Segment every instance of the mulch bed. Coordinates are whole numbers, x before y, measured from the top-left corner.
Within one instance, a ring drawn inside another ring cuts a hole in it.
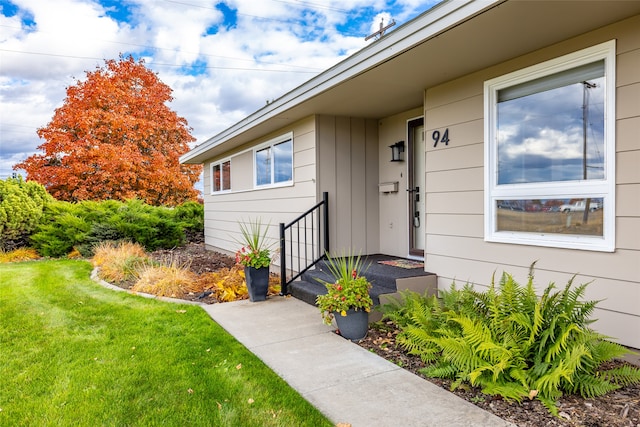
[[[223,268],[232,268],[235,264],[235,260],[231,257],[218,252],[206,250],[203,242],[192,242],[183,246],[171,249],[158,250],[151,253],[150,256],[155,260],[159,262],[175,262],[179,265],[189,266],[189,269],[199,275],[205,273],[214,272]]]

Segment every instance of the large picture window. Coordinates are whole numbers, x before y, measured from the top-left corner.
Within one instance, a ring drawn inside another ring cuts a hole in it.
[[[279,138],[259,147],[255,151],[255,183],[257,187],[288,184],[293,181],[293,146],[292,137],[290,134],[283,137]]]
[[[614,248],[615,205],[614,201],[615,109],[615,42],[609,42],[485,82],[486,191],[485,216],[485,239],[491,241],[610,251]]]
[[[227,160],[222,162],[216,163],[211,164],[211,189],[212,194],[231,190],[231,160]]]

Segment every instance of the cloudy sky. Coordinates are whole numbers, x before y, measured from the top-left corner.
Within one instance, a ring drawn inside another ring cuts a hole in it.
[[[84,78],[86,73],[104,65],[104,59],[116,59],[122,54],[144,59],[147,67],[158,73],[160,79],[172,88],[174,100],[169,107],[187,120],[198,143],[218,133],[265,105],[266,101],[277,98],[372,42],[363,38],[378,29],[382,18],[387,25],[393,18],[398,26],[432,7],[438,0],[114,0],[0,0],[0,180],[10,176],[14,164],[37,152],[40,143],[36,130],[49,122],[56,108],[62,105],[67,87]]]

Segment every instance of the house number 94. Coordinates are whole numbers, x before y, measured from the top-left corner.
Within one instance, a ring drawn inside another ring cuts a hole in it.
[[[432,138],[434,142],[433,147],[438,147],[436,146],[440,143],[448,146],[449,140],[449,128],[445,129],[443,133],[442,133],[438,130],[433,131],[432,136]]]

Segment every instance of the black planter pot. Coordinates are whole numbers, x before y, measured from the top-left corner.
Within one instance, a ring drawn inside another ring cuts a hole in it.
[[[359,310],[349,309],[346,316],[343,316],[339,313],[333,313],[341,336],[350,340],[355,341],[362,339],[365,337],[368,331],[368,312],[361,309]]]
[[[246,283],[248,288],[249,298],[251,302],[257,302],[266,300],[269,283],[269,267],[254,268],[254,267],[245,266],[244,270]]]

